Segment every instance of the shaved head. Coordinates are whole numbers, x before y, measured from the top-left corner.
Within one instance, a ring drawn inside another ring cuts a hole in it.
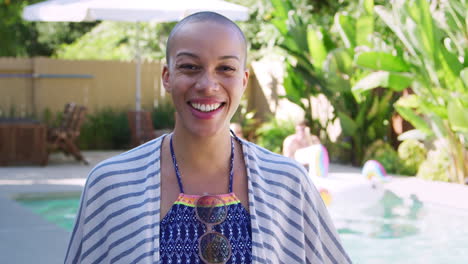
[[[168,38],[166,48],[166,60],[168,65],[170,65],[171,47],[173,46],[173,42],[176,37],[178,32],[187,25],[194,23],[203,23],[207,22],[225,26],[234,30],[238,34],[240,39],[243,46],[244,54],[244,68],[246,63],[247,57],[247,42],[243,32],[238,26],[238,25],[226,17],[217,13],[205,11],[206,12],[201,12],[195,13],[186,17],[176,24],[172,30]],[[203,32],[208,34],[211,32]]]

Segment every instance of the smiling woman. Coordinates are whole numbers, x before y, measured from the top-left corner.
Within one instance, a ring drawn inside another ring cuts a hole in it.
[[[238,28],[233,22],[222,20],[213,15],[213,18],[223,22],[212,23],[195,19],[181,23],[175,27],[169,38],[168,45],[168,64],[163,70],[163,82],[166,89],[171,94],[177,109],[178,118],[182,121],[177,123],[175,128],[187,136],[186,129],[201,136],[212,136],[216,133],[223,131],[225,137],[228,130],[220,128],[227,127],[240,102],[241,97],[246,87],[249,74],[245,64],[245,39]],[[201,34],[197,32],[207,32],[207,34]]]
[[[162,74],[164,87],[171,96],[177,112],[176,124],[173,133],[163,136],[134,149],[105,161],[94,168],[88,177],[65,263],[267,263],[350,263],[319,194],[307,176],[305,169],[295,161],[271,152],[239,138],[229,131],[230,121],[237,108],[247,84],[249,73],[246,67],[245,37],[235,23],[216,13],[200,12],[187,17],[175,26],[168,39],[167,62]]]

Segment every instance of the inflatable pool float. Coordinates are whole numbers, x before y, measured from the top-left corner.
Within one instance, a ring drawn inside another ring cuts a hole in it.
[[[388,176],[385,170],[385,169],[378,161],[374,160],[369,160],[365,162],[365,163],[362,170],[362,175],[363,175],[365,179],[372,181],[386,181],[390,180],[390,176]]]
[[[297,150],[295,153],[295,159],[303,164],[308,164],[309,168],[309,176],[327,177],[329,169],[329,158],[327,149],[323,145],[319,144],[316,144],[311,146]]]

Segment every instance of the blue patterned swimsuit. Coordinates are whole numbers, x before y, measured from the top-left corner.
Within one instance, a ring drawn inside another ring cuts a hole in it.
[[[161,263],[203,263],[198,254],[198,239],[206,232],[206,226],[198,220],[195,214],[195,201],[201,196],[184,194],[181,178],[177,168],[176,162],[174,162],[176,169],[176,173],[181,193],[166,215],[162,220],[160,224],[160,253]],[[229,183],[229,194],[217,195],[224,200],[228,208],[228,213],[226,219],[220,225],[215,225],[213,229],[222,234],[229,239],[232,249],[232,254],[230,258],[226,263],[233,263],[231,264],[243,263],[248,264],[252,262],[252,238],[250,214],[243,206],[232,190],[233,175],[232,170],[233,150],[231,150],[231,173]],[[175,154],[172,158],[175,160]]]

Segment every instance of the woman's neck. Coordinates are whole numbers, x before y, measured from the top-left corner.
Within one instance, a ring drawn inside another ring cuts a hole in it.
[[[181,169],[182,178],[195,176],[200,180],[204,180],[200,177],[205,177],[208,179],[221,175],[225,175],[228,177],[231,152],[230,132],[228,128],[210,137],[203,137],[191,134],[181,129],[179,131],[176,127],[173,134],[173,146],[179,168]]]

